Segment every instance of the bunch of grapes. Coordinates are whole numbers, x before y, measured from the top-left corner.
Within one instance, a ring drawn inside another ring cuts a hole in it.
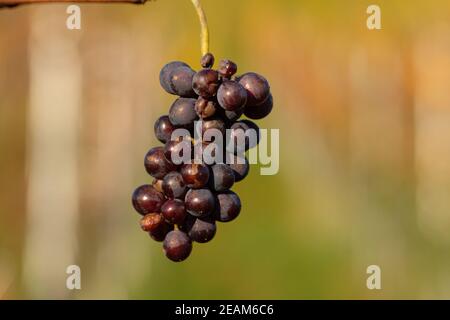
[[[167,257],[176,262],[185,260],[192,252],[192,242],[207,243],[216,235],[216,222],[228,222],[234,220],[241,212],[241,202],[239,196],[230,190],[233,185],[246,177],[249,171],[249,163],[244,153],[249,149],[256,146],[259,141],[259,127],[250,120],[238,120],[243,115],[250,119],[262,119],[272,111],[273,102],[269,84],[265,78],[256,73],[248,73],[235,77],[237,65],[229,60],[221,60],[217,70],[212,69],[215,57],[211,54],[206,54],[201,61],[202,70],[195,72],[185,63],[177,61],[166,64],[160,72],[160,84],[168,93],[178,96],[170,108],[168,115],[161,116],[154,125],[155,136],[165,145],[153,148],[145,155],[145,168],[154,179],[152,183],[138,187],[132,195],[132,203],[137,212],[141,214],[140,226],[155,240],[163,243],[163,248]],[[223,154],[224,161],[205,162],[195,151],[187,155],[188,161],[177,163],[173,159],[174,153],[182,156],[185,152],[211,147],[215,147],[215,152]],[[211,129],[216,129],[228,143],[221,145],[214,138],[206,139],[206,135],[200,135],[200,139],[195,139],[195,131],[206,132]],[[182,129],[188,134],[173,137],[175,129]],[[256,132],[256,141],[250,139],[249,130]]]

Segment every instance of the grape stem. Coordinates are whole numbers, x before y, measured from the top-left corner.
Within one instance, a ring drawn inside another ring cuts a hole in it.
[[[202,56],[203,56],[208,53],[209,53],[209,32],[208,25],[205,13],[201,4],[200,0],[191,0],[195,8],[198,15],[200,21],[201,31],[200,37],[201,43],[201,50]]]

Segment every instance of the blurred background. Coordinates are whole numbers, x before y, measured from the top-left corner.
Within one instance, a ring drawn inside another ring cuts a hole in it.
[[[174,98],[165,93],[158,82],[159,69],[170,60],[182,60],[199,69],[199,24],[189,0],[161,0],[143,5],[82,5],[82,30],[66,29],[66,5],[33,5],[0,11],[0,299],[56,298],[61,299],[347,299],[450,298],[450,2],[443,0],[418,1],[378,0],[382,13],[382,31],[369,31],[366,26],[366,9],[374,1],[299,0],[203,0],[211,30],[211,48],[217,59],[228,58],[238,62],[239,72],[256,71],[270,79],[276,107],[270,116],[259,123],[262,128],[280,128],[280,172],[274,176],[260,176],[258,166],[252,166],[249,177],[234,187],[244,205],[238,220],[220,225],[215,239],[210,244],[196,244],[189,260],[176,265],[164,257],[160,244],[154,242],[138,228],[139,215],[131,207],[130,195],[136,186],[152,181],[143,168],[143,157],[149,148],[158,144],[153,133],[153,121],[166,112]],[[82,290],[66,290],[66,267],[73,264],[81,266]],[[366,268],[373,264],[381,266],[381,290],[366,289]]]

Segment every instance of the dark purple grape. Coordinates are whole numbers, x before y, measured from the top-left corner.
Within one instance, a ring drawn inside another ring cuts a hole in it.
[[[167,234],[173,230],[174,230],[174,226],[168,223],[163,219],[163,223],[154,230],[149,232],[150,237],[154,240],[158,242],[163,242]]]
[[[157,213],[152,213],[145,215],[140,221],[140,225],[143,231],[150,232],[157,230],[164,223],[164,219],[161,214]]]
[[[161,85],[165,91],[171,94],[176,94],[172,89],[170,83],[170,76],[172,71],[181,66],[188,67],[189,67],[186,63],[178,61],[174,61],[167,64],[163,67],[160,73],[159,79]]]
[[[242,153],[254,147],[259,144],[260,135],[259,128],[256,124],[249,120],[243,120],[236,122],[230,127],[230,131],[228,133],[228,137],[227,151],[238,153],[236,154]]]
[[[169,118],[166,114],[165,116],[162,116],[155,122],[154,127],[154,131],[157,138],[160,142],[165,143],[171,139],[172,132],[177,128],[170,122]]]
[[[247,93],[243,86],[236,82],[227,80],[222,83],[218,90],[217,95],[218,102],[221,107],[228,111],[234,111],[242,109],[246,105],[247,99]]]
[[[181,66],[174,69],[170,74],[170,87],[172,92],[181,97],[191,98],[196,97],[196,93],[194,91],[192,87],[192,83],[193,77],[196,73],[189,67],[185,66]]]
[[[191,160],[194,154],[193,145],[191,139],[186,137],[185,139],[181,138],[174,140],[169,141],[165,144],[164,149],[164,154],[166,158],[173,162],[174,162],[175,156],[181,158],[185,164],[185,161]],[[190,154],[188,153],[185,156],[185,152],[189,152],[186,150],[190,150]],[[180,163],[175,163],[178,164]]]
[[[192,85],[195,92],[200,96],[206,98],[210,98],[216,95],[218,88],[220,84],[219,75],[217,71],[209,69],[202,69],[194,75]]]
[[[177,167],[164,156],[164,147],[154,147],[146,154],[144,163],[147,171],[150,175],[157,179],[163,179],[166,174],[177,169]]]
[[[271,94],[270,94],[268,99],[260,105],[254,106],[252,106],[246,105],[244,113],[248,118],[257,120],[265,117],[271,113],[273,106],[273,98]]]
[[[179,98],[171,105],[169,112],[169,118],[172,123],[177,126],[181,126],[187,128],[192,126],[194,122],[197,118],[197,115],[195,109],[195,105],[196,99],[186,98]]]
[[[150,185],[142,185],[135,190],[132,195],[132,204],[136,211],[142,215],[145,215],[149,213],[155,213],[160,212],[161,207],[164,201],[164,195],[156,190]]]
[[[197,218],[189,216],[183,226],[183,229],[193,241],[200,243],[204,243],[208,242],[213,239],[216,233],[216,225],[214,217]]]
[[[235,193],[231,191],[226,192],[217,194],[216,199],[216,208],[215,217],[217,221],[224,222],[228,222],[234,220],[239,214],[241,210],[241,202],[239,196]]]
[[[230,79],[237,71],[237,65],[233,62],[229,60],[221,60],[219,63],[218,71],[221,76],[227,79]]]
[[[185,199],[186,210],[191,214],[196,217],[204,217],[209,215],[213,213],[215,209],[215,201],[214,196],[209,189],[192,189],[187,192]]]
[[[243,180],[248,175],[250,168],[249,163],[246,157],[242,155],[241,159],[244,160],[244,163],[238,163],[238,158],[239,157],[231,154],[227,154],[227,163],[229,166],[233,171],[235,178],[235,182],[238,182]]]
[[[179,225],[183,223],[185,219],[187,214],[185,208],[184,202],[178,199],[168,199],[163,205],[161,211],[162,209],[162,214],[166,221],[172,224],[176,224]]]
[[[216,114],[217,112],[217,115],[229,123],[233,123],[234,122],[240,118],[244,112],[244,108],[239,109],[234,111],[228,111],[222,108],[218,108]]]
[[[215,59],[213,55],[214,54],[208,53],[201,58],[201,66],[204,68],[210,68],[214,65]]]
[[[223,136],[225,133],[226,127],[225,123],[222,119],[218,117],[214,117],[214,118],[203,120],[201,121],[202,132],[198,132],[198,135],[203,138],[203,135],[210,129],[214,129],[219,130],[219,131]]]
[[[162,183],[163,181],[159,179],[154,179],[152,182],[152,187],[156,190],[161,193],[163,193],[162,187]]]
[[[188,188],[192,188],[196,189],[204,187],[208,182],[210,175],[210,169],[205,165],[192,163],[194,164],[186,164],[182,166],[181,171],[182,176]]]
[[[248,97],[247,101],[247,105],[254,106],[264,103],[270,94],[270,87],[268,81],[262,76],[256,73],[250,72],[241,76],[237,79],[240,84],[244,87],[247,92]]]
[[[178,172],[174,171],[169,173],[163,178],[163,182],[162,187],[165,195],[169,198],[184,198],[184,196],[187,190],[187,188],[183,179],[182,175]]]
[[[185,260],[190,254],[192,250],[192,242],[190,238],[183,232],[178,230],[175,230],[168,233],[164,239],[163,248],[166,255],[169,259],[175,262],[179,262]]]
[[[210,178],[210,186],[214,191],[218,192],[222,192],[230,189],[233,185],[235,181],[234,171],[226,164],[216,164],[211,167],[212,174]]]
[[[219,109],[216,102],[214,101],[208,100],[202,97],[199,97],[196,102],[195,107],[196,112],[200,119],[210,118],[211,117],[215,114],[217,109]]]

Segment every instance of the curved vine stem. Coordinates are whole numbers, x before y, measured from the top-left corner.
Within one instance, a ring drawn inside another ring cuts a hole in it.
[[[201,43],[201,51],[203,57],[205,54],[209,53],[209,32],[208,25],[205,13],[202,6],[200,2],[200,0],[191,0],[197,12],[200,21],[201,31],[200,37]]]

